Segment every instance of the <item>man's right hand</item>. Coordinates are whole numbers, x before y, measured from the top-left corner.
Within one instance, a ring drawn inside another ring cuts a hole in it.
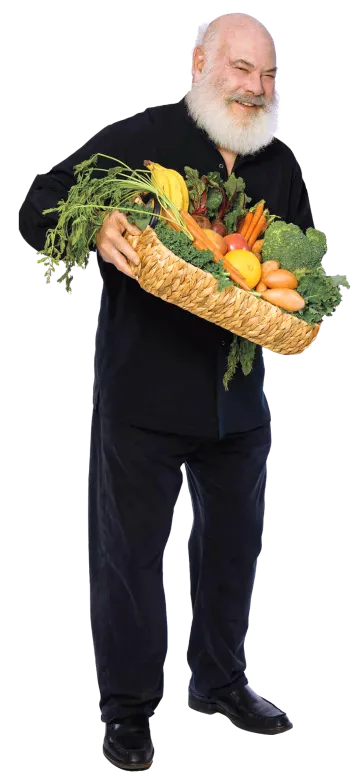
[[[126,230],[133,235],[141,234],[141,230],[136,225],[129,223],[126,217],[119,210],[115,210],[107,215],[96,235],[96,245],[103,260],[110,263],[114,264],[118,270],[133,278],[137,277],[133,273],[127,261],[128,260],[136,264],[141,263],[138,255],[127,240],[122,236]]]

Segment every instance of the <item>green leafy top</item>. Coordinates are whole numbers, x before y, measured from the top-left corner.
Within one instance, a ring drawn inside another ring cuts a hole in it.
[[[206,185],[205,178],[200,178],[199,171],[186,166],[184,168],[186,185],[188,189],[190,205],[192,205],[192,210],[199,208],[201,202],[201,198],[206,189]]]
[[[184,170],[186,183],[188,188],[190,204],[189,210],[192,214],[205,216],[211,221],[217,219],[223,221],[228,234],[236,230],[239,220],[246,212],[246,205],[252,201],[245,193],[245,183],[242,177],[236,177],[233,172],[225,182],[218,171],[210,172],[200,177],[198,170],[185,166]]]
[[[207,193],[207,212],[206,217],[211,221],[217,218],[218,213],[221,206],[223,197],[220,190],[214,187],[213,188],[209,187]]]
[[[74,167],[75,183],[69,190],[66,200],[60,200],[57,206],[44,210],[43,214],[57,212],[59,216],[55,227],[47,230],[44,249],[38,253],[46,254],[37,263],[44,262],[48,269],[45,274],[49,283],[51,274],[60,260],[64,261],[67,270],[56,282],[66,281],[66,291],[71,292],[71,282],[73,277],[68,274],[75,264],[84,268],[87,266],[90,252],[94,249],[95,238],[107,213],[116,209],[130,213],[144,228],[144,218],[147,209],[148,219],[155,213],[151,209],[135,203],[134,199],[142,194],[153,194],[165,210],[170,209],[178,226],[186,236],[191,237],[178,208],[162,191],[158,191],[152,180],[150,170],[131,169],[125,162],[99,152]],[[96,165],[99,157],[113,161],[119,164],[107,169]]]

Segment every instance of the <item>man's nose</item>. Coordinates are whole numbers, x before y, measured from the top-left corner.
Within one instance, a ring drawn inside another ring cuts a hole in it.
[[[264,91],[260,73],[255,71],[247,74],[247,77],[244,86],[246,90],[254,95],[263,95]]]

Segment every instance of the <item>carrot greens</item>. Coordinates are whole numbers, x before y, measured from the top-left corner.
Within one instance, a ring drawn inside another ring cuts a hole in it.
[[[56,282],[66,281],[66,290],[71,293],[71,283],[73,277],[70,273],[71,268],[76,265],[86,269],[90,252],[95,249],[95,238],[107,213],[117,210],[131,214],[132,222],[144,229],[146,224],[144,219],[146,214],[148,223],[155,212],[143,205],[134,203],[134,199],[141,194],[151,194],[157,199],[163,209],[171,210],[175,222],[188,238],[192,237],[179,210],[166,194],[158,190],[152,181],[149,169],[132,169],[125,163],[113,157],[98,153],[74,167],[75,183],[70,189],[66,200],[60,200],[56,207],[43,210],[44,215],[53,212],[58,212],[58,220],[56,226],[47,230],[44,249],[37,252],[45,255],[37,261],[48,267],[45,276],[49,284],[51,275],[55,270],[54,264],[58,265],[60,260],[64,261],[66,268],[65,272]],[[118,164],[107,169],[96,166],[99,157],[114,161]]]

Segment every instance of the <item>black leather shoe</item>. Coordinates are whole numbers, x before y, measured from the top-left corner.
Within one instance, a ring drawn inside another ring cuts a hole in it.
[[[283,732],[293,727],[286,714],[272,703],[258,695],[247,684],[235,688],[227,695],[210,699],[197,694],[189,687],[189,707],[193,709],[207,714],[220,713],[226,716],[238,727],[245,730],[265,734],[275,734]]]
[[[114,719],[114,721],[107,723],[103,747],[103,752],[106,758],[117,767],[128,770],[144,770],[149,768],[152,764],[154,753],[154,748],[151,739],[149,724],[149,718],[144,715],[135,715],[120,719]]]

